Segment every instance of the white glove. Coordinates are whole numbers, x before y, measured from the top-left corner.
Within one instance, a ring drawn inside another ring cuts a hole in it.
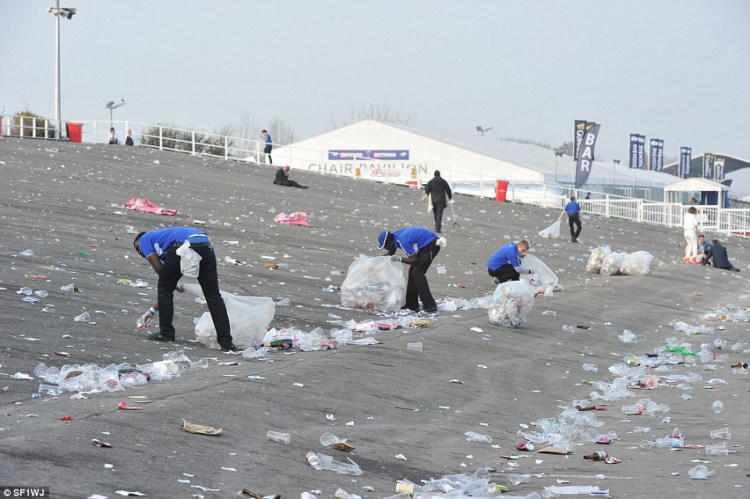
[[[143,329],[149,326],[157,312],[152,306],[151,308],[140,317],[138,318],[137,323],[137,329]]]
[[[454,204],[454,200],[453,199],[449,199],[448,203],[450,204]]]
[[[394,255],[389,258],[393,261],[399,262],[402,262],[402,257],[400,256]]]

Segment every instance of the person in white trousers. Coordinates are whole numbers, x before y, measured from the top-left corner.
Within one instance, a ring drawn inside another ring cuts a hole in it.
[[[686,243],[684,263],[694,263],[698,255],[697,236],[698,221],[696,208],[691,206],[684,215],[683,222],[684,236]]]

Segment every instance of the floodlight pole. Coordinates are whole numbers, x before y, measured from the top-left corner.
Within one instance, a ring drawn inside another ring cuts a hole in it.
[[[55,121],[58,127],[57,136],[58,140],[62,138],[61,115],[60,83],[61,78],[60,73],[60,9],[59,0],[56,0],[55,14],[56,20],[55,52]]]

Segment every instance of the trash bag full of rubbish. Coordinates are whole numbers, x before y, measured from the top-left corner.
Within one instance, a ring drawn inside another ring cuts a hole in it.
[[[345,279],[341,286],[341,302],[343,306],[378,310],[385,312],[398,312],[405,303],[406,283],[403,273],[404,264],[393,261],[387,256],[369,257],[361,254],[350,266]]]
[[[506,327],[518,328],[525,322],[533,306],[534,298],[534,291],[531,285],[522,279],[521,281],[512,281],[499,284],[493,294],[488,313],[490,323]]]
[[[258,346],[264,337],[265,333],[275,314],[275,303],[271,297],[262,297],[235,295],[222,291],[221,294],[227,310],[234,344],[242,349],[252,346]],[[196,339],[201,343],[211,348],[218,347],[214,325],[209,312],[205,312],[197,322],[195,327]],[[185,290],[200,297],[204,297],[199,284],[188,283],[183,285]]]

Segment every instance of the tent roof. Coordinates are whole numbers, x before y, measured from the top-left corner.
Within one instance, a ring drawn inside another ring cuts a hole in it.
[[[664,192],[688,192],[711,191],[729,191],[728,187],[722,184],[704,179],[700,178],[689,178],[687,179],[670,184],[664,187]]]

